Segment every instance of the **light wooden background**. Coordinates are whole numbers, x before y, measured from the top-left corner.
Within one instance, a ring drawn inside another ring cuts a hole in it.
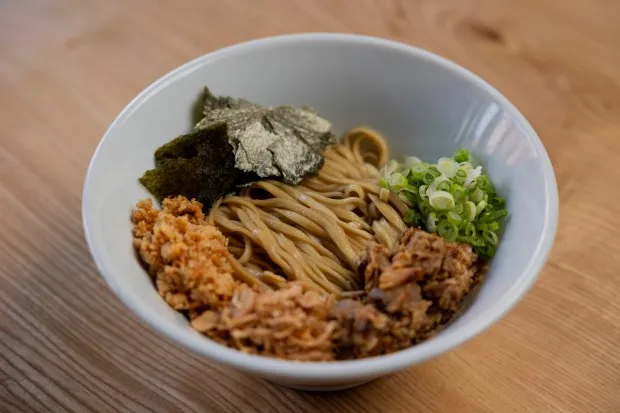
[[[616,0],[346,0],[216,0],[0,0],[0,412],[253,412],[580,412],[620,412],[620,1]],[[520,108],[539,133],[551,157],[559,183],[561,210],[559,233],[549,262],[533,290],[511,314],[489,331],[463,347],[433,361],[351,391],[333,394],[303,393],[260,382],[176,348],[140,324],[109,291],[93,267],[83,240],[80,211],[82,182],[90,156],[108,124],[132,97],[161,75],[192,58],[226,45],[261,36],[304,31],[355,32],[397,39],[443,55],[476,72],[500,90]]]

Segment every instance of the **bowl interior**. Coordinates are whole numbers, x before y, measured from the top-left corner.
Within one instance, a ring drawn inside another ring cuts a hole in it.
[[[335,131],[340,133],[352,127],[366,124],[387,136],[393,157],[407,154],[430,160],[451,155],[457,148],[468,147],[487,170],[500,193],[506,197],[511,215],[497,255],[477,296],[467,311],[435,338],[399,354],[401,364],[409,364],[437,354],[463,342],[496,320],[511,307],[533,282],[547,255],[555,232],[557,209],[557,190],[548,157],[530,126],[500,94],[470,73],[434,55],[396,43],[368,38],[339,35],[310,35],[261,40],[225,49],[198,59],[163,77],[131,102],[110,127],[93,158],[85,186],[83,202],[84,223],[88,241],[96,263],[109,284],[125,303],[149,324],[182,344],[227,363],[235,353],[215,344],[191,330],[184,318],[172,310],[157,294],[150,279],[137,260],[131,245],[130,210],[137,201],[149,195],[136,180],[145,170],[153,166],[153,153],[157,147],[192,127],[192,108],[203,86],[208,85],[214,93],[242,97],[264,104],[310,104],[334,124]],[[269,367],[287,369],[284,362],[240,355],[233,364],[254,371]],[[308,369],[319,375],[326,366]],[[370,361],[355,361],[358,365],[371,367]],[[393,361],[392,369],[400,363]]]

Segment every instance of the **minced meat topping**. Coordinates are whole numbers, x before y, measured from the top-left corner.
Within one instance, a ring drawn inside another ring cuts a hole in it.
[[[302,282],[289,282],[276,291],[242,283],[235,277],[226,239],[218,229],[206,222],[200,203],[181,197],[165,199],[162,210],[156,210],[150,200],[140,201],[133,212],[134,246],[154,281],[159,294],[175,309],[187,315],[192,327],[218,342],[244,352],[301,361],[325,361],[374,356],[401,350],[431,336],[460,309],[466,296],[478,283],[482,272],[475,254],[469,245],[447,242],[440,237],[414,228],[406,230],[394,252],[378,244],[370,245],[366,261],[360,269],[365,281],[365,292],[356,298],[342,298],[322,293]]]

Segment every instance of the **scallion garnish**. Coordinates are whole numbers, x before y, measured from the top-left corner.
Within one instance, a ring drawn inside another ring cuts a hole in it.
[[[381,186],[387,188],[396,193],[412,207],[404,219],[408,225],[422,227],[431,232],[436,232],[446,240],[470,243],[482,258],[487,259],[495,254],[503,221],[508,214],[504,199],[498,196],[491,182],[481,166],[473,166],[470,151],[461,148],[452,158],[440,158],[436,164],[429,164],[416,157],[406,157],[403,165],[391,160],[382,170],[380,182]]]

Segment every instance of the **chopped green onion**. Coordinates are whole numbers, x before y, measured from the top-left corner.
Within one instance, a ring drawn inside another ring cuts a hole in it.
[[[431,192],[433,192],[439,189],[438,187],[440,184],[449,180],[446,176],[442,174],[433,179],[433,181],[428,185]]]
[[[454,160],[459,163],[464,162],[471,162],[471,155],[469,151],[465,149],[459,149],[454,155]]]
[[[411,172],[418,174],[425,172],[428,168],[428,164],[422,163],[420,164],[416,164],[411,166],[410,169]]]
[[[453,195],[455,199],[455,201],[460,202],[464,201],[466,196],[466,192],[464,188],[458,184],[454,182],[451,186],[451,192]]]
[[[498,244],[498,237],[496,233],[495,232],[487,231],[482,231],[482,238],[486,241],[494,246]]]
[[[477,213],[477,209],[475,204],[471,201],[466,201],[463,205],[463,211],[465,218],[468,222],[473,222],[476,217]]]
[[[476,181],[479,188],[484,192],[488,194],[493,194],[494,196],[495,192],[493,186],[489,179],[487,175],[481,175]]]
[[[434,232],[436,231],[437,217],[435,212],[432,212],[428,214],[426,225],[426,229],[430,232]]]
[[[389,188],[394,192],[399,192],[408,185],[407,179],[402,174],[398,172],[394,172],[389,176],[388,180]]]
[[[432,211],[433,213],[433,209],[428,202],[428,200],[422,200],[418,205],[418,207],[422,213],[426,216],[428,216]]]
[[[453,186],[454,186],[450,180],[443,180],[445,181],[441,182],[438,184],[436,189],[439,190],[447,191],[452,193]]]
[[[422,176],[422,180],[427,184],[431,184],[437,177],[438,172],[436,172],[428,168],[424,173]]]
[[[479,222],[482,223],[489,222],[498,221],[504,218],[509,214],[506,210],[497,210],[499,211],[487,212],[480,217],[479,218]]]
[[[409,225],[412,226],[420,226],[422,222],[421,221],[421,217],[419,213],[414,209],[412,207],[407,213],[404,218],[404,222]]]
[[[422,164],[422,161],[418,158],[414,156],[406,156],[405,159],[404,166],[406,169],[410,169],[411,167],[415,165]]]
[[[460,215],[453,211],[449,211],[447,215],[447,220],[451,223],[455,225],[457,225],[461,222],[462,218],[461,219]]]
[[[455,176],[457,172],[458,166],[457,162],[450,158],[439,158],[437,165],[437,169],[444,175],[449,178],[451,178]]]
[[[441,211],[450,210],[455,207],[455,202],[453,196],[449,192],[443,191],[435,191],[429,195],[429,202],[432,207],[438,210],[443,210]]]
[[[405,224],[413,226],[424,226],[428,232],[437,232],[447,240],[470,243],[481,258],[488,259],[494,255],[499,241],[502,224],[508,213],[505,207],[505,200],[497,195],[491,181],[480,166],[472,165],[470,152],[462,148],[451,158],[440,158],[436,164],[429,164],[415,157],[406,157],[403,165],[391,160],[380,172],[379,185],[397,194],[410,208],[404,218]]]
[[[483,238],[477,234],[476,234],[470,238],[469,241],[470,244],[476,247],[483,247],[485,246],[485,242]]]
[[[464,184],[465,187],[468,187],[481,176],[482,171],[482,167],[478,166],[467,174],[467,177]]]
[[[477,188],[469,195],[469,199],[475,203],[476,203],[480,202],[483,198],[484,196],[484,192],[479,188]]]
[[[427,191],[428,187],[427,185],[421,185],[419,188],[418,192],[420,196],[421,197],[423,198],[428,197]]]
[[[500,209],[505,208],[505,201],[503,198],[495,196],[490,202],[490,204],[493,208],[494,209]]]
[[[464,235],[466,238],[467,239],[475,237],[476,233],[476,231],[475,226],[471,223],[467,223],[465,226],[464,231]]]
[[[458,229],[456,225],[450,222],[446,218],[439,223],[437,227],[437,231],[441,237],[449,241],[454,241],[458,234]]]
[[[380,173],[381,177],[387,179],[395,172],[397,171],[399,167],[399,163],[398,162],[394,160],[390,160],[382,169],[381,167]]]
[[[497,232],[500,228],[500,226],[498,222],[496,221],[494,221],[487,224],[487,227],[488,231],[495,232]]]
[[[483,222],[478,224],[478,229],[482,231],[497,231],[499,228],[499,224],[495,221],[487,223]]]

